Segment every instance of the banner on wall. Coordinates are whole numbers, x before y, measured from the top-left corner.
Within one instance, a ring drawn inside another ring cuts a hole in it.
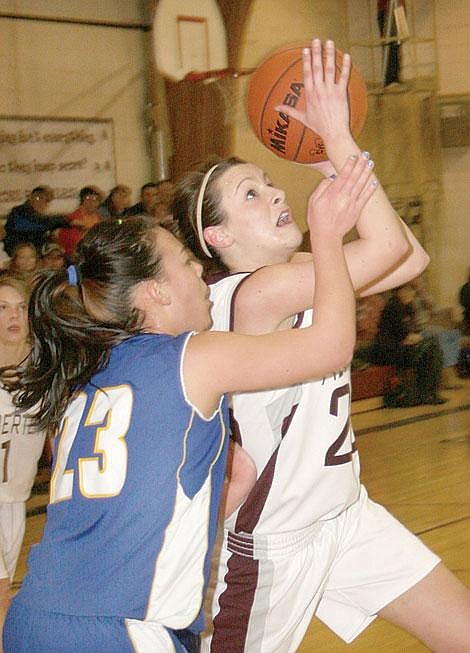
[[[54,199],[50,207],[50,212],[60,214],[68,213],[77,207],[79,189],[87,185],[98,186],[106,195],[115,184],[115,167],[113,122],[109,119],[68,119],[0,116],[0,216],[5,216],[13,206],[23,203],[32,189],[40,185],[48,185],[53,189]]]

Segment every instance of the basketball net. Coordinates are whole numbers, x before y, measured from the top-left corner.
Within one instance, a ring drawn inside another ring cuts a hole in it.
[[[248,76],[255,71],[255,68],[243,69],[226,68],[197,72],[191,72],[186,75],[184,80],[192,82],[202,82],[206,84],[213,84],[220,94],[223,100],[224,112],[224,124],[234,126],[235,124],[241,127],[248,127],[249,124],[244,100]],[[240,78],[246,78],[244,81]]]

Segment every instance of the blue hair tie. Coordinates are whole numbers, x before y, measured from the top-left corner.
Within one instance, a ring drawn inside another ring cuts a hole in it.
[[[72,264],[67,267],[67,272],[68,280],[69,284],[73,286],[77,286],[79,282],[79,278],[78,271],[74,264]]]

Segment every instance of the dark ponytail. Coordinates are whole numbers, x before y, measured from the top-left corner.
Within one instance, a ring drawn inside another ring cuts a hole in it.
[[[54,431],[58,426],[71,399],[90,379],[93,375],[107,364],[112,347],[140,330],[143,316],[132,306],[132,291],[139,282],[156,277],[160,272],[160,262],[155,245],[155,222],[143,217],[127,218],[121,225],[116,221],[105,221],[93,227],[78,245],[75,269],[42,274],[33,290],[29,306],[32,346],[31,355],[18,383],[17,405],[22,409],[31,410],[39,428]]]

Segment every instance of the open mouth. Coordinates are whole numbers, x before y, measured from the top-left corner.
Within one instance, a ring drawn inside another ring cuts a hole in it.
[[[290,218],[290,214],[289,210],[285,210],[280,213],[280,214],[276,224],[277,227],[281,227],[285,225],[290,224],[291,220]]]

